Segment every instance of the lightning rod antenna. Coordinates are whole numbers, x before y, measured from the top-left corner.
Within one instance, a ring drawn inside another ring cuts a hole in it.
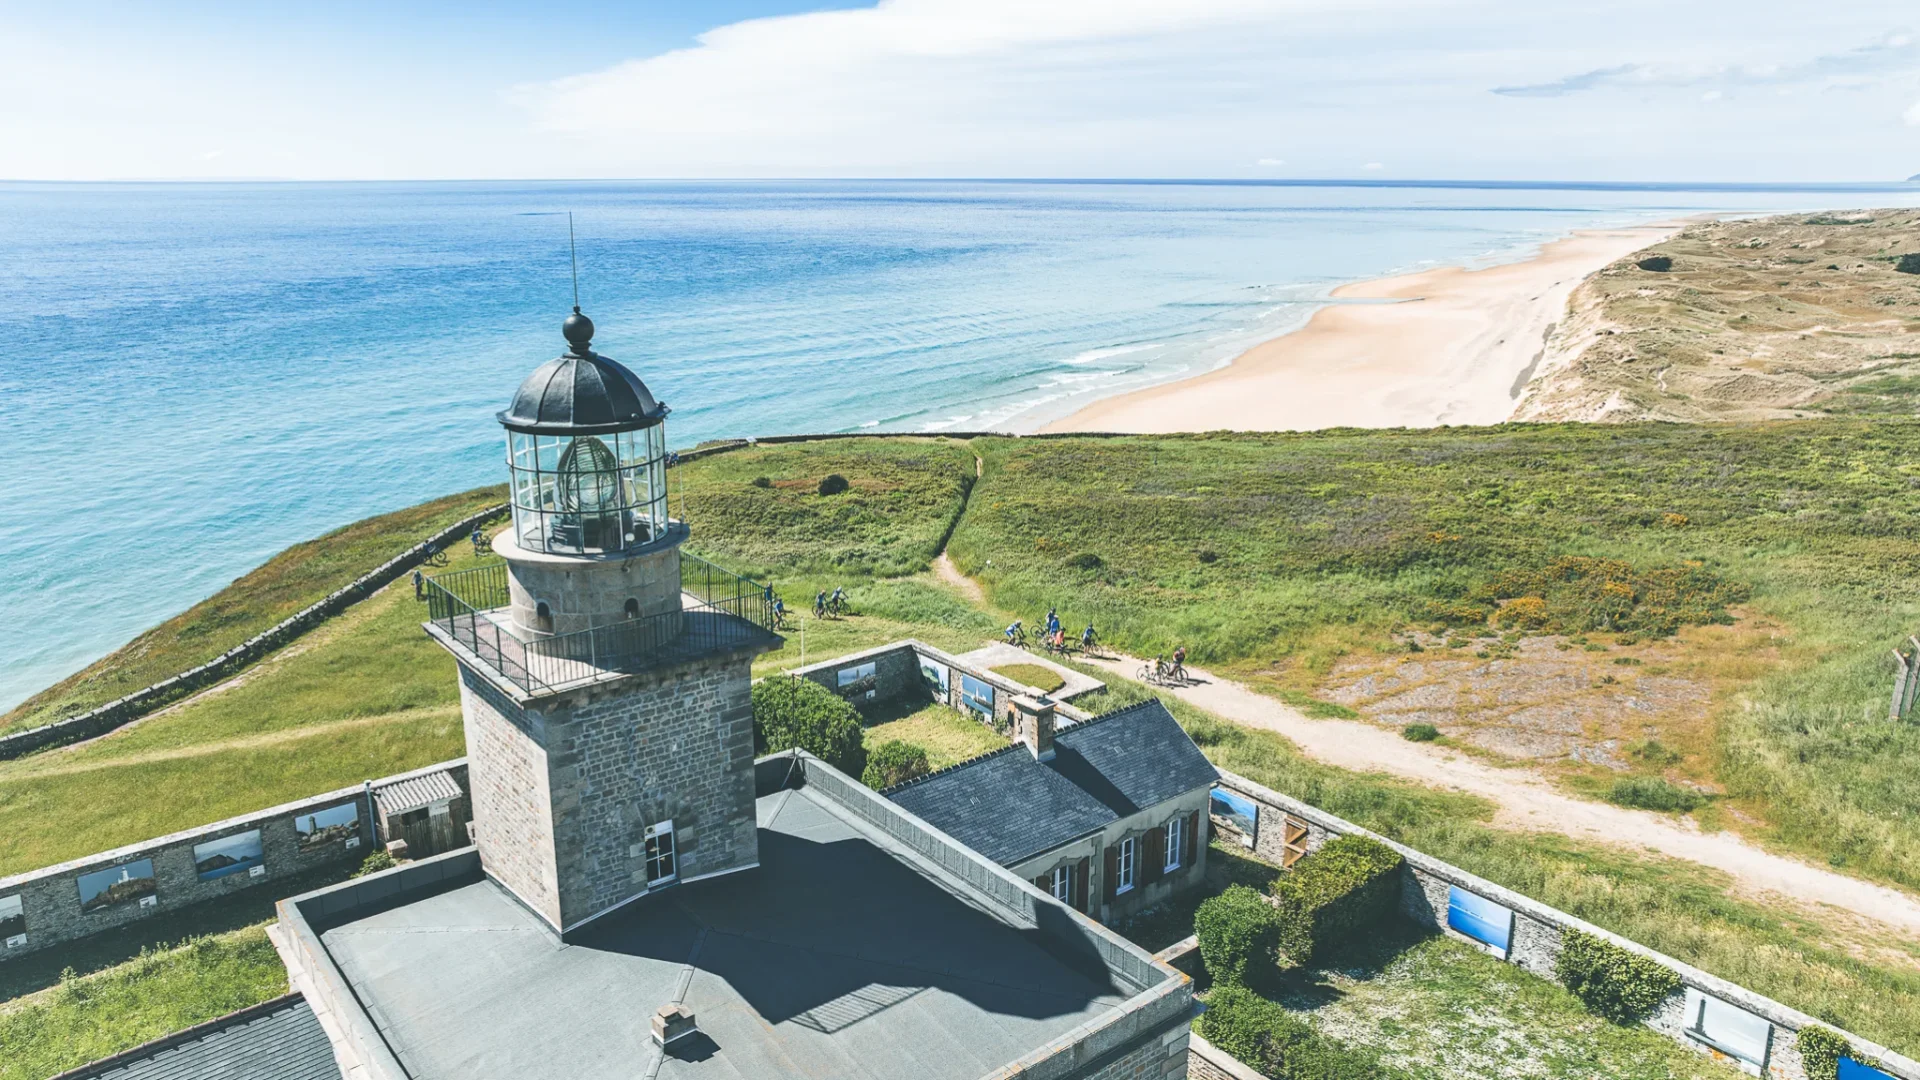
[[[577,245],[575,239],[572,213],[568,212],[570,254],[572,266],[573,296],[574,300],[573,309],[576,315],[580,310],[578,283],[577,252]]]

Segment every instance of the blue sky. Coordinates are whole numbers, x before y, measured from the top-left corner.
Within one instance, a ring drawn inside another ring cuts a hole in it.
[[[902,0],[834,7],[763,0],[692,3],[24,3],[0,0],[0,177],[19,179],[206,178],[414,179],[548,177],[1060,176],[1698,180],[1887,180],[1920,172],[1920,11],[1909,2],[1466,0]]]

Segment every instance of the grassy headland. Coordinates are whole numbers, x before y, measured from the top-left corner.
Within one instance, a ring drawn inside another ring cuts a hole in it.
[[[453,495],[351,524],[313,540],[292,546],[198,605],[142,634],[118,650],[27,700],[0,717],[0,731],[33,727],[83,712],[172,676],[211,659],[313,603],[428,536],[481,509],[505,500],[505,485]]]

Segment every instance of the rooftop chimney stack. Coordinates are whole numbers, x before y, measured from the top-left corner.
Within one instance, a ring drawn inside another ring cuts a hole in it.
[[[1054,754],[1055,705],[1049,698],[1020,695],[1013,699],[1014,708],[1019,715],[1020,738],[1038,762],[1050,760]]]

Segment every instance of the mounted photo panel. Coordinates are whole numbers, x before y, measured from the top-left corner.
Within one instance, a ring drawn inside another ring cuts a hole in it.
[[[990,684],[963,673],[961,677],[961,689],[963,705],[991,723],[994,715],[994,690]]]
[[[876,677],[877,666],[872,661],[852,667],[840,669],[837,673],[837,686],[844,689],[857,684],[863,680],[872,679]]]
[[[948,700],[950,684],[950,670],[944,665],[923,656],[919,658],[920,672],[931,694],[939,701],[944,702]]]
[[[296,815],[294,819],[299,851],[304,854],[337,842],[345,841],[345,847],[356,847],[358,840],[358,802],[347,802],[308,814]]]
[[[1860,1062],[1850,1057],[1840,1057],[1836,1080],[1897,1080],[1892,1075],[1881,1070]]]
[[[264,870],[261,831],[256,829],[195,845],[192,853],[199,881],[208,881],[238,873],[256,870]]]
[[[1255,847],[1258,827],[1258,806],[1253,800],[1244,795],[1216,784],[1211,790],[1209,816],[1219,832],[1236,837],[1243,846],[1250,849]]]
[[[26,945],[26,923],[24,915],[22,896],[17,895],[0,897],[0,940],[5,948],[17,948]]]
[[[98,912],[135,902],[144,907],[154,907],[157,888],[152,859],[142,859],[77,877],[82,912],[87,913]]]
[[[1770,1054],[1773,1025],[1764,1018],[1691,988],[1687,988],[1684,1014],[1686,1035],[1736,1060],[1749,1074],[1760,1075],[1765,1072]]]
[[[1447,919],[1448,927],[1486,946],[1504,960],[1510,949],[1514,915],[1513,910],[1458,886],[1450,886]]]

